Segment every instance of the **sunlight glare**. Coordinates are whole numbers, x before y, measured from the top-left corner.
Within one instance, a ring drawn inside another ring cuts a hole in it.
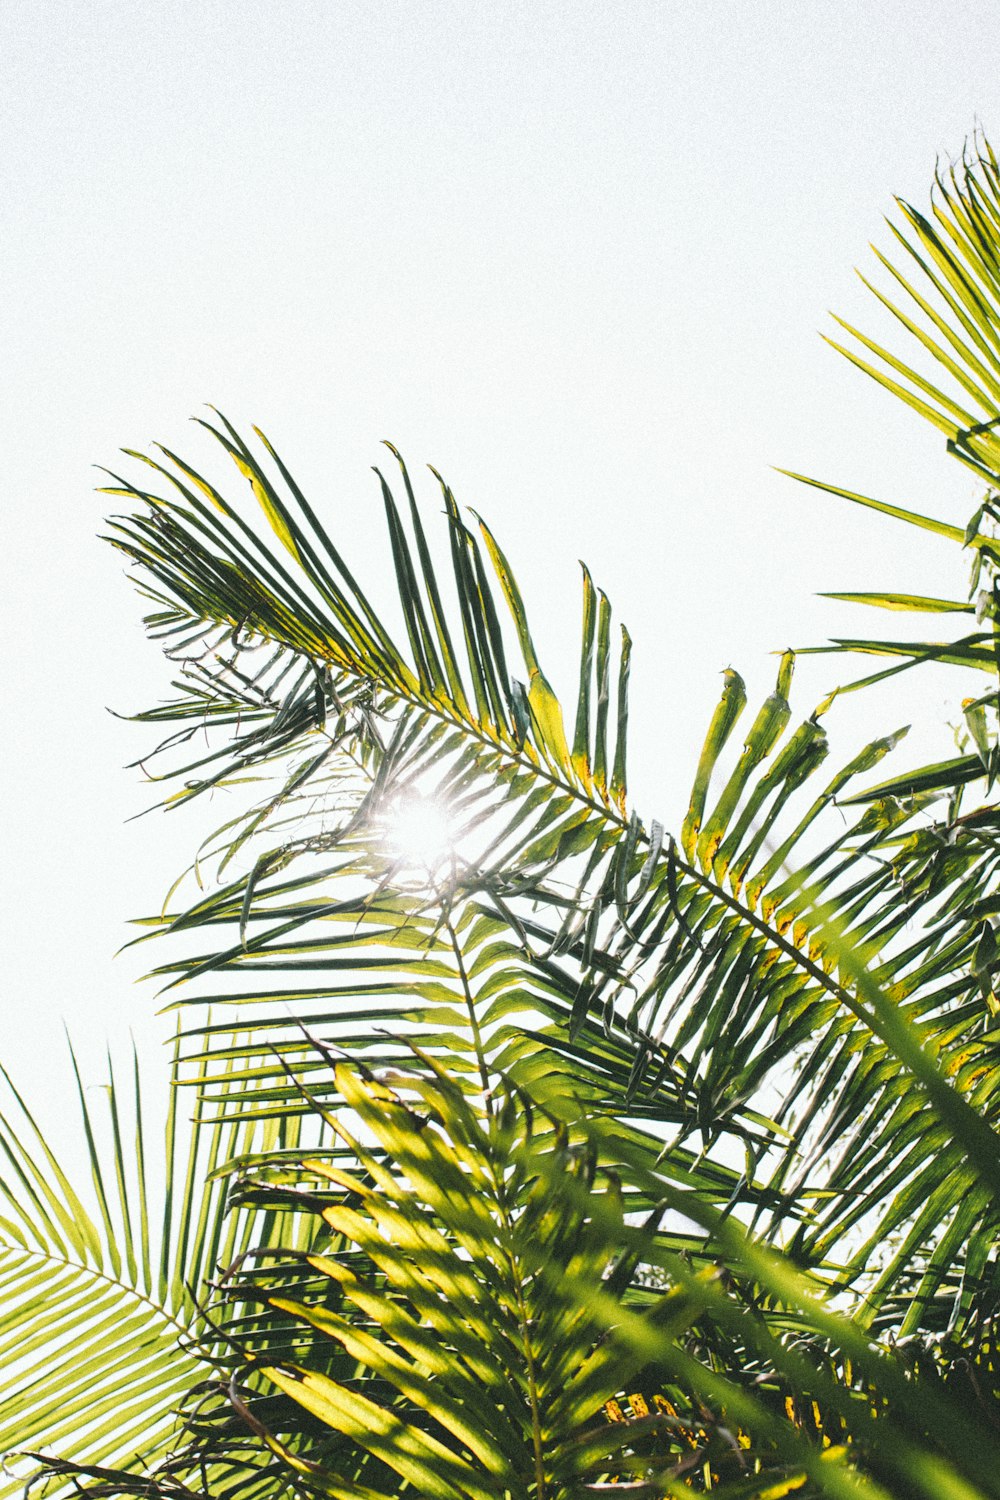
[[[454,853],[454,832],[449,814],[439,803],[428,797],[414,795],[398,799],[388,810],[385,822],[386,845],[394,859],[399,861],[404,868],[419,872],[433,872]]]

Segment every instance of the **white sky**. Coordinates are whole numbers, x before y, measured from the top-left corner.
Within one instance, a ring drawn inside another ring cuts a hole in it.
[[[924,543],[775,475],[774,463],[963,521],[976,494],[939,439],[820,343],[827,307],[876,323],[853,273],[897,192],[924,204],[937,154],[956,155],[978,118],[1000,135],[993,4],[677,0],[654,3],[271,0],[0,0],[0,113],[4,507],[3,668],[3,1057],[36,1098],[64,1087],[61,1021],[67,1022],[95,1078],[104,1041],[132,1025],[147,1050],[163,1029],[129,959],[112,960],[129,916],[155,909],[207,819],[123,821],[151,799],[121,766],[150,742],[106,714],[152,702],[166,681],[113,555],[94,541],[102,513],[90,466],[159,438],[196,459],[207,451],[185,419],[205,401],[268,431],[361,572],[386,577],[380,505],[369,468],[390,436],[415,467],[433,461],[503,539],[537,623],[549,672],[571,696],[579,609],[577,556],[587,559],[635,637],[632,778],[640,811],[677,823],[723,665],[737,665],[758,695],[769,690],[775,647],[812,644],[853,624],[845,607],[812,598],[817,589],[884,587],[947,594],[965,585],[945,544]],[[803,713],[848,670],[824,657],[803,666],[796,707]],[[865,717],[880,730],[889,711],[872,700],[844,715],[846,749]]]

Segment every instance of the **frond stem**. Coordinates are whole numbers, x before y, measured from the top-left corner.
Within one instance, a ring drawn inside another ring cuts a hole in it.
[[[445,909],[444,922],[454,953],[470,1023],[470,1027],[485,1098],[488,1103],[490,1090],[490,1073],[483,1043],[481,1031],[459,941],[451,919],[450,908]]]
[[[0,1256],[5,1252],[30,1257],[55,1266],[62,1266],[73,1271],[81,1272],[122,1292],[136,1301],[145,1305],[166,1323],[173,1327],[180,1335],[189,1336],[191,1331],[189,1327],[150,1296],[101,1269],[41,1250],[7,1244],[0,1244]]]
[[[523,1284],[517,1260],[512,1247],[513,1231],[514,1227],[508,1212],[503,1178],[496,1173],[495,1162],[491,1153],[489,1163],[494,1182],[500,1216],[505,1230],[503,1254],[507,1262],[515,1297],[522,1336],[522,1343],[525,1360],[529,1401],[531,1413],[532,1441],[536,1490],[536,1500],[545,1500],[548,1487],[546,1481],[541,1440],[541,1408],[532,1337],[531,1319],[524,1298]]]

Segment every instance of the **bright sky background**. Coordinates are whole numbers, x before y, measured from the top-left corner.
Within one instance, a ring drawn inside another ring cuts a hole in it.
[[[936,437],[820,342],[830,306],[871,326],[878,320],[853,276],[896,193],[925,204],[935,161],[958,154],[977,119],[1000,136],[994,3],[723,0],[341,3],[337,0],[0,0],[0,113],[5,583],[3,589],[3,1042],[0,1054],[52,1122],[66,1077],[60,1028],[66,1021],[95,1080],[106,1036],[120,1056],[128,1025],[148,1052],[164,1029],[135,961],[113,958],[131,916],[156,909],[211,814],[124,822],[152,799],[136,773],[118,769],[150,742],[109,715],[153,702],[167,682],[114,556],[94,540],[103,513],[90,466],[158,438],[197,460],[208,450],[185,420],[206,401],[267,430],[361,573],[389,581],[373,464],[390,436],[416,467],[431,460],[502,537],[537,622],[549,673],[571,694],[579,610],[578,556],[587,559],[635,637],[632,779],[640,812],[678,824],[722,666],[738,666],[758,696],[770,689],[774,648],[815,643],[854,624],[844,607],[812,597],[818,589],[890,587],[941,594],[964,588],[950,551],[796,486],[768,467],[779,464],[960,521],[974,508],[975,489]],[[824,657],[803,664],[795,703],[803,714],[848,669]],[[887,710],[872,700],[843,714],[845,749],[863,726],[884,727]]]

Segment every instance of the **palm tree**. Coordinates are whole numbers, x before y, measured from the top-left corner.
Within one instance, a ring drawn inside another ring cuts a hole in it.
[[[152,606],[146,624],[176,666],[175,698],[139,717],[170,728],[160,749],[172,805],[224,788],[231,813],[197,853],[197,894],[147,927],[173,953],[154,969],[182,1016],[177,1075],[196,1078],[198,1131],[284,1131],[231,1145],[232,1181],[247,1255],[221,1279],[204,1354],[212,1375],[156,1480],[93,1456],[92,1487],[230,1491],[298,1483],[333,1494],[575,1495],[615,1478],[655,1495],[725,1484],[724,1494],[997,1494],[999,1393],[992,1341],[998,1285],[994,888],[997,683],[966,705],[968,742],[953,761],[867,781],[900,737],[888,730],[830,777],[823,704],[790,732],[791,653],[734,757],[726,752],[746,707],[742,680],[729,672],[698,763],[688,812],[676,837],[630,808],[627,786],[629,636],[584,568],[579,682],[569,723],[544,672],[511,564],[484,522],[466,518],[444,481],[447,569],[427,536],[408,470],[394,449],[404,503],[379,474],[407,646],[403,650],[269,441],[246,442],[222,416],[203,424],[248,485],[252,510],[172,452],[145,458],[151,487],[115,474],[110,491],[129,503],[110,531]],[[941,428],[989,489],[968,529],[824,486],[973,552],[972,600],[845,595],[883,607],[975,616],[957,642],[840,641],[838,647],[892,660],[854,688],[931,659],[997,674],[994,489],[1000,485],[1000,172],[987,146],[938,185],[931,220],[903,205],[918,287],[887,264],[915,310],[891,308],[957,390],[951,394],[863,336],[853,359]],[[535,1294],[510,1324],[518,1284]],[[343,1123],[347,1102],[372,1138]]]

